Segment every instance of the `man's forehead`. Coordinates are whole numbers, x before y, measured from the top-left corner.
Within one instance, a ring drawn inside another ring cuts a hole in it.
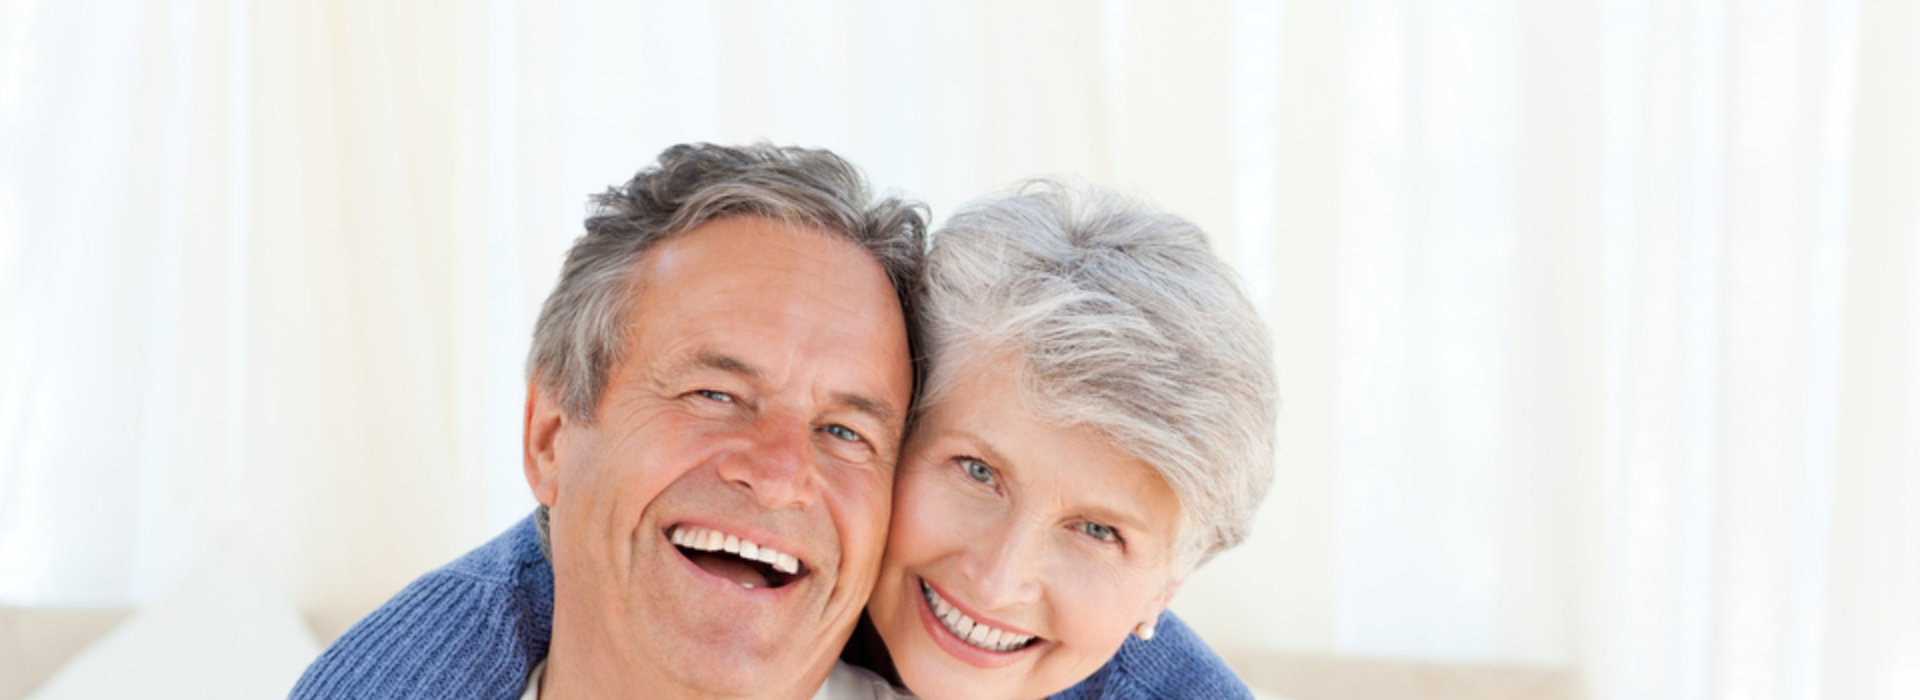
[[[841,234],[752,216],[716,218],[662,242],[641,258],[628,291],[627,349],[659,378],[703,370],[723,372],[773,388],[802,388],[825,400],[899,426],[912,393],[912,365],[907,350],[907,322],[892,282],[872,253]],[[799,387],[786,386],[796,379],[805,383]]]
[[[769,286],[816,284],[874,274],[879,288],[868,296],[886,307],[885,315],[903,324],[908,322],[895,281],[877,255],[843,233],[746,214],[718,218],[669,237],[648,248],[630,264],[624,289],[627,323],[631,325],[645,320],[635,312],[646,305],[697,302],[699,296],[724,308],[747,307],[770,304],[785,294]],[[778,257],[757,255],[769,249],[783,249]]]

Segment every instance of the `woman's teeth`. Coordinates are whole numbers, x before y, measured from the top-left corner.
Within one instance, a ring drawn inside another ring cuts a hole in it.
[[[933,611],[946,627],[958,637],[973,646],[987,650],[1003,652],[1021,648],[1034,639],[1033,635],[1015,634],[978,623],[947,602],[929,585],[920,581],[922,591]]]
[[[799,568],[799,562],[796,557],[767,547],[707,528],[692,526],[678,526],[669,535],[673,545],[699,551],[733,553],[744,559],[765,563],[777,571],[788,574],[795,574]]]

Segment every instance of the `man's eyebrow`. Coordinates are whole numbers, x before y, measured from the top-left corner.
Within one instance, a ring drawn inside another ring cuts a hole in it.
[[[747,378],[758,378],[762,375],[757,369],[734,357],[721,353],[710,351],[704,351],[695,356],[694,365],[718,370],[729,373],[741,375]]]
[[[886,425],[892,425],[898,413],[883,402],[861,394],[839,392],[832,395],[834,401],[857,412],[864,413]],[[749,379],[757,379],[762,376],[759,370],[733,356],[713,351],[702,351],[695,356],[693,365],[704,367],[742,376]]]
[[[865,413],[886,425],[892,425],[896,415],[894,411],[882,402],[859,394],[843,393],[834,393],[833,398],[836,402],[847,406],[857,412]]]

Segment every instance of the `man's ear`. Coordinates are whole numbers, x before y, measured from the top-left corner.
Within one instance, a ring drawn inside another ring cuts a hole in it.
[[[566,420],[564,413],[554,398],[543,391],[537,378],[529,381],[528,388],[523,443],[524,473],[533,495],[541,504],[552,507],[556,498],[558,470],[557,445],[562,427]]]

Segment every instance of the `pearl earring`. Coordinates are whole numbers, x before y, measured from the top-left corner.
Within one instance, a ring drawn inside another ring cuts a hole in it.
[[[1155,634],[1155,628],[1151,623],[1143,622],[1134,627],[1133,634],[1143,641],[1151,641]]]

